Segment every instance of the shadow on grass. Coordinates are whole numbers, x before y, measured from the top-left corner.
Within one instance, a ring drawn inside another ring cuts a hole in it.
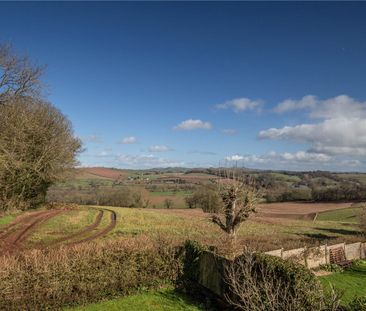
[[[335,236],[331,236],[321,233],[305,233],[300,235],[305,236],[309,238],[313,239],[317,241],[323,242],[324,241],[329,241],[336,238]]]
[[[337,234],[342,235],[349,235],[356,236],[361,235],[361,232],[356,230],[341,229],[333,228],[314,228],[317,230],[325,231],[329,233]]]
[[[203,302],[193,298],[188,295],[183,293],[178,290],[173,290],[175,289],[172,290],[159,292],[159,296],[160,296],[167,300],[174,301],[178,301],[176,300],[183,301],[185,305],[195,307],[202,308],[202,310],[205,310],[201,307],[203,307]]]

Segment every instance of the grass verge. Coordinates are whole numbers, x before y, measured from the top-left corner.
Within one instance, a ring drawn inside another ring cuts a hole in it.
[[[104,310],[115,311],[119,310],[140,311],[197,311],[204,310],[195,304],[185,296],[174,291],[174,289],[168,288],[170,289],[160,290],[155,292],[151,292],[128,296],[103,302],[98,303],[76,308],[66,309],[68,311],[99,311]]]
[[[342,301],[343,304],[347,304],[352,301],[354,297],[361,296],[365,296],[366,292],[366,261],[362,260],[361,261],[357,261],[353,264],[352,268],[348,269],[343,272],[334,273],[329,275],[320,277],[320,281],[326,290],[330,290],[331,284],[337,291],[343,292]]]

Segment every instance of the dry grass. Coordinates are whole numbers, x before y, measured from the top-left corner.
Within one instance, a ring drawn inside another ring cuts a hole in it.
[[[88,243],[72,247],[65,247],[48,250],[34,250],[21,253],[16,256],[0,256],[1,271],[0,276],[0,310],[42,310],[49,309],[56,310],[69,305],[78,305],[98,301],[103,299],[131,293],[142,287],[154,287],[162,283],[169,282],[175,280],[180,266],[179,261],[175,256],[175,250],[172,246],[172,242],[162,238],[152,239],[141,235],[138,239],[120,239],[103,243]]]

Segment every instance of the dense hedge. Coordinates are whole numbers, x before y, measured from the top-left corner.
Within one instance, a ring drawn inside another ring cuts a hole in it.
[[[180,262],[176,256],[176,249],[169,244],[161,240],[158,241],[146,238],[133,239],[99,243],[90,243],[77,246],[42,251],[38,250],[28,251],[17,256],[8,256],[0,257],[0,310],[32,310],[59,309],[68,305],[84,304],[115,296],[128,294],[142,287],[147,288],[156,286],[162,283],[174,281],[178,274],[180,267]]]
[[[282,281],[282,283],[287,284],[291,290],[296,294],[296,299],[299,299],[302,310],[316,310],[317,308],[321,309],[324,301],[324,296],[320,282],[314,274],[310,270],[299,264],[291,261],[268,255],[258,253],[256,256],[257,267],[264,267],[273,272],[277,279]]]

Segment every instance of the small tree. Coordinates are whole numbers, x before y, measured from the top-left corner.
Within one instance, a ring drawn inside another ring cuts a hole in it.
[[[236,180],[231,180],[224,184],[220,184],[220,188],[218,194],[222,200],[222,204],[218,206],[220,208],[215,211],[205,211],[213,213],[212,218],[212,222],[219,226],[224,231],[234,238],[236,237],[236,233],[242,223],[248,219],[251,214],[255,212],[259,197],[258,191],[251,185],[242,181]]]
[[[171,199],[166,198],[164,201],[164,204],[167,209],[172,208],[174,203],[173,202]]]

